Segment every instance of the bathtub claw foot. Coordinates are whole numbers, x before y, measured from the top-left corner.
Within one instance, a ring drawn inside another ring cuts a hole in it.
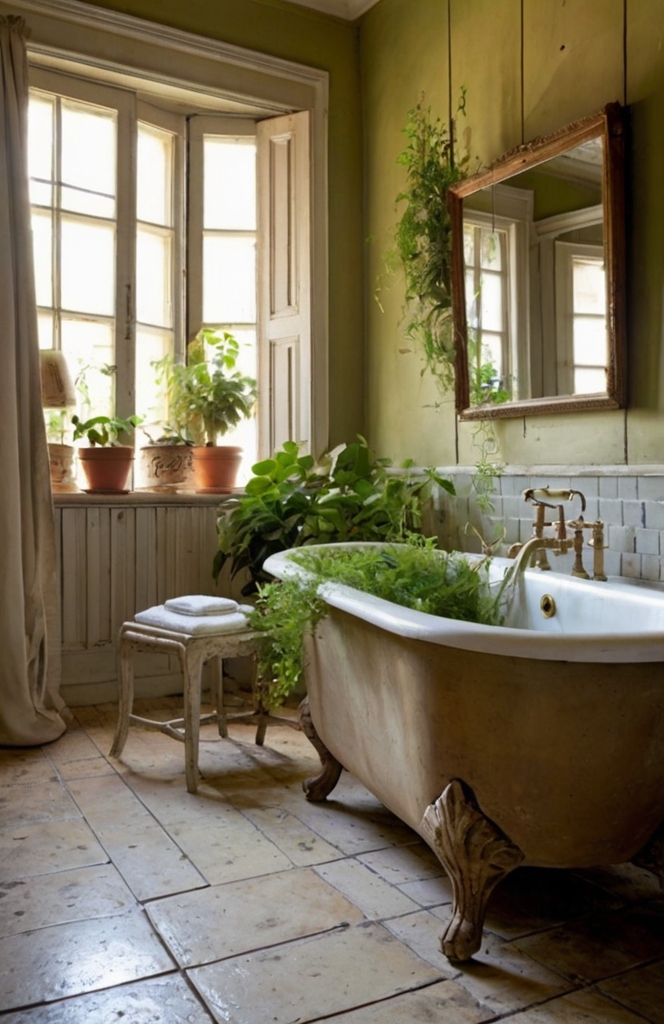
[[[321,773],[317,776],[304,780],[302,785],[307,798],[310,802],[317,802],[325,800],[335,787],[340,777],[343,767],[330,752],[317,734],[311,718],[308,696],[299,705],[299,720],[301,729],[315,748],[321,761],[322,767]]]
[[[441,861],[452,882],[454,897],[452,918],[441,938],[441,950],[448,959],[460,961],[468,960],[480,948],[487,901],[495,886],[508,874],[522,863],[524,855],[480,810],[469,787],[459,780],[452,780],[437,801],[428,807],[423,817],[422,826],[425,836]]]
[[[637,855],[632,858],[632,863],[652,873],[657,876],[659,882],[660,888],[664,889],[664,823],[662,823],[655,832],[648,842]]]

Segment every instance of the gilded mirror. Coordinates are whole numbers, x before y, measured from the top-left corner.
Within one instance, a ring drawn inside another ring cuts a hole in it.
[[[599,113],[511,151],[489,169],[453,185],[447,194],[452,224],[452,281],[456,360],[456,397],[458,413],[465,419],[622,407],[625,403],[625,222],[624,195],[624,109],[612,102]]]

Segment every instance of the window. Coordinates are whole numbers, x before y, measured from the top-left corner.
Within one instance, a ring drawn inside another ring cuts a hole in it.
[[[474,405],[493,400],[509,387],[510,354],[509,349],[509,259],[507,231],[477,224],[466,219],[464,223],[465,291],[467,299],[468,341],[471,400]]]
[[[556,270],[556,311],[558,346],[558,364],[557,369],[559,393],[583,394],[607,391],[606,367],[607,363],[606,283],[603,246],[555,241]]]

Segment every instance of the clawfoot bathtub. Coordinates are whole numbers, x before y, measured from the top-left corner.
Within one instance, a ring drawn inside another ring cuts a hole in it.
[[[441,939],[442,953],[454,960],[467,960],[479,948],[487,900],[496,883],[520,865],[576,868],[632,861],[664,876],[664,590],[615,579],[600,583],[526,570],[503,627],[489,627],[418,613],[341,585],[323,585],[329,612],[307,644],[307,694],[301,710],[302,726],[321,756],[322,773],[304,784],[309,800],[322,800],[333,790],[343,765],[433,848],[452,880],[454,896],[453,916]],[[286,553],[270,557],[264,568],[279,578],[297,571]],[[492,577],[499,580],[511,562],[496,557],[491,564]]]

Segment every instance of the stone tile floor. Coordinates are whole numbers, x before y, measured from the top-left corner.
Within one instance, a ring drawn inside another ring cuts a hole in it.
[[[508,1019],[513,1024],[664,1024],[664,899],[653,876],[630,865],[579,872],[521,869],[505,881],[491,897],[481,952],[465,966],[449,963],[438,950],[439,936],[450,911],[450,885],[430,850],[346,772],[326,804],[308,804],[300,782],[318,770],[317,756],[303,735],[287,726],[270,726],[265,748],[255,747],[250,725],[231,724],[229,740],[221,740],[211,726],[204,728],[200,764],[204,775],[197,796],[185,792],[182,746],[162,734],[132,728],[122,760],[107,759],[116,716],[114,706],[76,709],[67,734],[43,749],[0,750],[0,1024],[205,1024],[302,1024],[323,1019],[341,1024],[475,1024]],[[136,703],[139,713],[174,717],[174,699]]]

